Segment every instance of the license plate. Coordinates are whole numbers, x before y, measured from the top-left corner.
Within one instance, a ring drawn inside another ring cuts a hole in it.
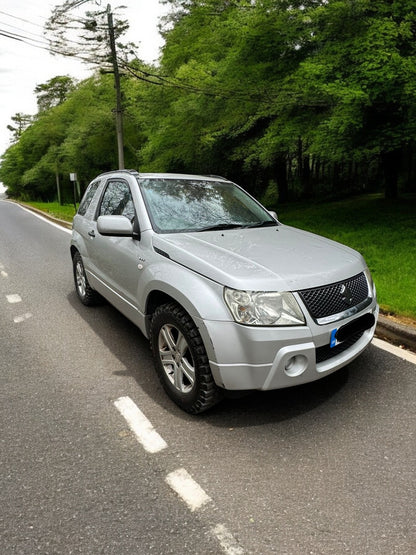
[[[330,338],[330,349],[357,333],[366,331],[366,330],[371,328],[375,323],[375,318],[373,314],[368,313],[360,317],[339,328],[336,328],[331,331]]]
[[[339,343],[336,338],[336,334],[338,330],[338,328],[335,328],[335,329],[331,331],[330,340],[330,348],[332,348],[336,346]]]

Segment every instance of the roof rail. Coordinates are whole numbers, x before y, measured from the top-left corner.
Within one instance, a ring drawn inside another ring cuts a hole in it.
[[[100,176],[104,176],[108,174],[112,174],[116,172],[124,173],[137,174],[139,173],[138,170],[134,169],[114,169],[116,170],[112,170],[105,172],[101,173]]]
[[[220,179],[224,180],[229,181],[228,179],[222,176],[213,174],[207,174],[204,176],[208,177]]]

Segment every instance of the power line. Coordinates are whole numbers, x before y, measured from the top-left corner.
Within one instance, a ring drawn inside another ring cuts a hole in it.
[[[59,48],[59,42],[48,39],[43,36],[9,24],[4,22],[0,22],[0,25],[4,25],[10,27],[20,32],[18,33],[4,29],[0,29],[2,36],[25,43],[31,46],[42,48],[38,45],[44,45],[43,48],[44,49],[55,55],[61,55],[67,57],[79,58],[85,61],[89,61],[90,63],[94,63],[93,61],[88,59],[75,51],[70,52],[66,52]],[[70,44],[80,48],[84,48],[88,46],[88,42],[83,43],[68,39],[64,39]],[[31,38],[36,37],[38,38]],[[39,44],[32,44],[37,43]]]
[[[32,25],[43,29],[43,26],[39,24],[33,23],[33,22],[28,20],[0,10],[0,14],[5,15],[12,18],[19,20]],[[41,18],[44,19],[46,18]]]
[[[14,25],[12,25],[2,21],[0,21],[0,24],[9,27],[18,31],[23,32],[36,37],[40,38],[44,38],[44,36],[36,33],[32,33],[32,32],[21,28]]]
[[[48,42],[44,40],[32,39],[34,38],[29,37],[2,29],[0,29],[0,34],[3,36],[19,41],[23,42],[31,46],[37,46],[33,43],[45,44],[44,45],[48,44]],[[46,46],[44,47],[46,50]]]
[[[36,41],[33,39],[16,34],[0,29],[0,35],[10,39],[18,41],[28,45],[32,47],[44,50],[54,55],[59,55],[64,57],[77,59],[92,65],[98,62],[94,62],[92,59],[79,55],[81,54],[67,53],[54,49],[49,46],[41,46],[32,42],[38,42],[42,44],[41,41]],[[43,43],[47,45],[47,42]]]
[[[244,100],[259,102],[265,102],[264,95],[261,93],[248,93],[236,90],[214,89],[207,89],[173,77],[168,77],[148,72],[141,69],[132,68],[129,64],[122,60],[120,60],[120,65],[137,79],[159,86],[166,86],[180,89],[210,97],[219,97],[229,99],[237,98]]]

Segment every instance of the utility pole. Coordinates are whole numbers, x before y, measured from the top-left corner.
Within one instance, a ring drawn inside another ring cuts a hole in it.
[[[116,94],[116,108],[115,112],[116,116],[116,129],[118,152],[119,169],[124,169],[124,148],[123,125],[122,103],[121,98],[120,77],[117,59],[114,31],[113,18],[110,3],[107,6],[107,14],[110,44],[111,53],[114,75]]]
[[[116,118],[116,129],[118,154],[119,169],[124,169],[124,147],[123,124],[123,119],[119,70],[118,66],[114,30],[113,17],[110,4],[107,4],[107,16],[111,53],[116,93],[116,108],[115,112]],[[62,13],[64,13],[75,8],[77,8],[91,0],[74,0],[70,5],[63,9]]]

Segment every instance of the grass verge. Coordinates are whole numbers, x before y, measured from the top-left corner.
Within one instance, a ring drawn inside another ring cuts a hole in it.
[[[25,202],[23,203],[38,209],[49,214],[54,217],[66,221],[71,222],[75,214],[75,209],[73,204],[69,204],[61,205],[56,202],[47,203],[39,202],[31,202]]]

